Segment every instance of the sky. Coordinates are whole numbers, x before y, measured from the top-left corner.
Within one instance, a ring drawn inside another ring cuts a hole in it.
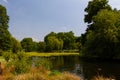
[[[56,32],[56,33],[60,32],[64,32],[73,31],[75,35],[75,36],[79,36],[84,33],[85,33],[86,28],[87,24],[84,23],[84,17],[85,13],[84,10],[87,5],[89,0],[0,0],[0,4],[1,4],[7,8],[7,14],[8,14],[10,18],[9,25],[9,30],[13,37],[14,37],[20,41],[24,38],[30,37],[33,38],[34,41],[43,41],[45,36],[51,32]],[[120,9],[120,0],[109,0],[109,4],[114,8]]]

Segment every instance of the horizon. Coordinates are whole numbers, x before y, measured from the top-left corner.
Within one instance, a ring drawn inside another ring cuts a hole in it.
[[[20,41],[24,38],[31,37],[33,40],[38,41],[43,41],[45,36],[51,32],[55,32],[56,33],[61,32],[65,32],[74,31],[72,32],[76,35],[74,36],[79,36],[84,33],[85,33],[86,27],[87,29],[87,24],[84,23],[84,17],[85,13],[84,10],[87,5],[89,0],[52,0],[51,1],[47,0],[48,1],[42,0],[38,0],[34,1],[24,0],[17,1],[13,0],[12,1],[4,0],[0,0],[0,4],[6,7],[7,9],[7,13],[10,18],[9,25],[9,30],[13,37],[14,37]],[[116,8],[119,10],[120,8],[120,4],[119,6],[120,1],[118,0],[109,0],[109,4],[110,4],[112,8]]]

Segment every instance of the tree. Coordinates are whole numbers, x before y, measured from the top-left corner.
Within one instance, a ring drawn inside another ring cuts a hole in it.
[[[105,58],[113,58],[117,56],[119,52],[120,48],[119,46],[120,46],[119,32],[120,24],[120,12],[118,12],[110,10],[104,9],[106,10],[103,10],[99,11],[97,15],[93,17],[93,21],[94,31],[93,30],[89,30],[87,35],[86,38],[87,40],[85,44],[85,52],[84,52],[86,56],[95,56]]]
[[[20,42],[13,37],[11,38],[12,40],[12,49],[11,49],[13,53],[16,53],[22,50],[22,46],[21,46]]]
[[[56,46],[56,48],[55,48],[56,50],[63,50],[64,49],[64,50],[72,50],[72,49],[78,49],[78,45],[80,44],[76,42],[76,37],[74,36],[74,33],[71,31],[70,32],[59,32],[59,33],[54,33],[54,32],[52,32],[45,36],[44,40],[46,44],[46,47],[48,49],[48,45],[47,44],[48,44],[48,41],[50,41],[51,42],[50,44],[51,44],[51,47],[49,46],[50,48],[56,44],[56,45],[59,45],[59,47],[58,46]],[[51,37],[53,38],[51,39]],[[52,39],[54,40],[52,41]],[[54,45],[52,45],[52,44],[54,44]],[[49,39],[49,40],[48,40]],[[53,41],[54,41],[54,42]],[[53,43],[52,42],[53,42]],[[53,48],[52,49],[53,49]]]
[[[33,42],[32,38],[24,38],[21,42],[22,47],[26,52],[30,52],[33,51]]]
[[[6,8],[1,5],[0,6],[0,49],[4,51],[6,50],[10,50],[11,48],[11,35],[8,30],[9,26],[8,27],[9,20],[9,16],[7,14]]]
[[[63,41],[63,49],[70,50],[70,49],[74,49],[75,37],[73,32],[71,31],[69,32],[61,32],[57,34],[58,39],[64,40]]]
[[[59,40],[54,36],[49,36],[46,41],[46,51],[54,51],[52,50],[56,51],[55,50],[57,51],[62,49],[63,42],[61,41],[63,40]]]
[[[5,30],[6,30],[10,27],[8,26],[9,20],[9,16],[7,15],[7,11],[5,7],[1,5],[0,6],[0,27]]]
[[[56,36],[56,33],[52,32],[50,33],[44,37],[44,41],[47,42],[47,38],[50,36]]]
[[[108,5],[108,0],[93,0],[89,1],[88,5],[85,9],[85,13],[86,11],[87,13],[85,16],[84,21],[88,23],[91,23],[93,19],[93,16],[97,15],[97,14],[100,10],[105,9],[111,10],[111,8],[109,4]]]
[[[44,52],[46,48],[46,46],[45,42],[39,42],[38,45],[38,51],[40,52]]]

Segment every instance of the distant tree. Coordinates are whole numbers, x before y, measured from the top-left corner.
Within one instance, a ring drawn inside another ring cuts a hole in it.
[[[67,50],[78,49],[79,48],[79,44],[80,43],[76,42],[76,37],[75,37],[73,32],[71,31],[67,32],[62,32],[56,33],[52,32],[45,36],[44,41],[45,41],[47,50],[49,49],[53,50],[51,49],[56,50]],[[49,45],[52,45],[50,46],[48,46],[48,45],[49,42]],[[56,44],[58,46],[55,47]],[[55,46],[54,47],[53,49],[52,46]]]
[[[46,46],[45,42],[39,42],[38,45],[38,51],[40,52],[44,52],[46,48]]]
[[[32,51],[38,51],[39,47],[39,43],[34,41],[33,42]]]
[[[32,38],[24,38],[21,42],[22,47],[26,52],[30,52],[33,51],[33,45],[34,47]]]
[[[71,31],[69,32],[61,32],[57,34],[58,39],[64,40],[63,41],[63,49],[70,50],[70,49],[74,49],[75,39],[74,33]]]
[[[63,42],[61,42],[63,41],[58,39],[54,36],[49,36],[46,41],[46,51],[55,51],[53,50],[57,51],[62,49]]]
[[[13,37],[11,38],[12,42],[12,49],[11,49],[13,53],[16,53],[22,50],[22,46],[21,46],[20,42]]]
[[[81,49],[82,45],[81,39],[81,35],[80,37],[75,37],[75,47],[74,48],[78,50]]]
[[[44,42],[47,42],[47,38],[50,36],[56,36],[56,33],[52,32],[48,34],[44,37]]]

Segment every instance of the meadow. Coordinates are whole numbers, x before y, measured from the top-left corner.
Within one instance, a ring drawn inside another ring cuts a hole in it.
[[[32,56],[39,56],[44,57],[57,56],[62,56],[75,55],[79,56],[79,53],[60,53],[56,52],[50,53],[45,53],[33,52],[27,52],[26,54],[31,57]]]

